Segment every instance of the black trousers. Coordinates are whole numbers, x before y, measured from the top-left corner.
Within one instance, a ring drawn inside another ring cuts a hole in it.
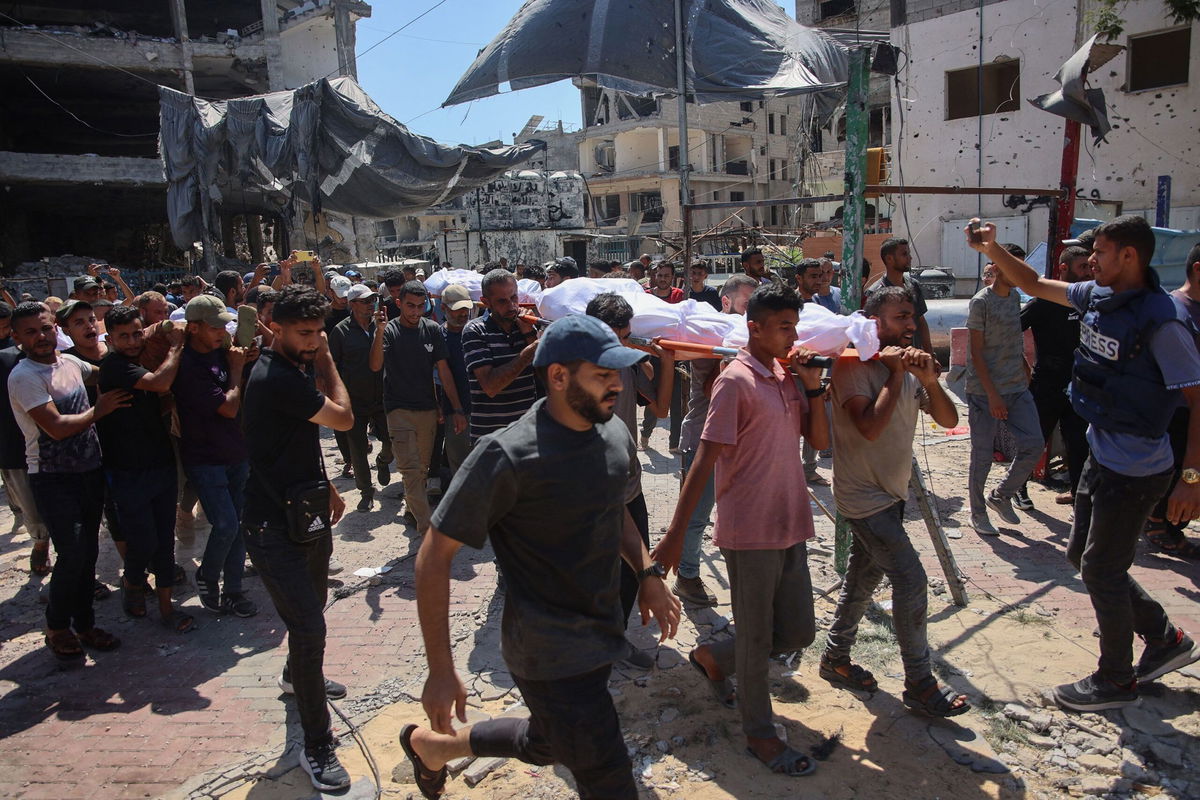
[[[381,405],[372,409],[353,407],[354,426],[347,432],[335,432],[335,436],[339,438],[339,443],[344,440],[348,456],[347,461],[353,466],[356,488],[361,492],[373,493],[374,487],[368,449],[369,434],[373,433],[381,444],[381,449],[376,459],[376,464],[391,464],[393,457],[390,438],[387,432],[386,415]]]
[[[1122,475],[1101,465],[1089,456],[1076,495],[1073,526],[1067,549],[1068,558],[1080,572],[1095,611],[1100,633],[1099,675],[1124,686],[1134,681],[1133,656],[1133,638],[1135,633],[1143,638],[1160,641],[1172,630],[1165,611],[1129,574],[1138,541],[1149,513],[1171,480],[1172,470],[1140,478]]]
[[[1029,386],[1039,417],[1043,439],[1048,443],[1056,426],[1061,426],[1072,493],[1076,490],[1089,450],[1086,435],[1087,423],[1073,411],[1066,389],[1066,384],[1058,379],[1049,380],[1036,375]]]
[[[293,544],[285,530],[279,528],[243,526],[243,532],[247,551],[288,631],[288,670],[307,747],[323,744],[332,738],[330,717],[326,702],[323,668],[326,633],[324,607],[327,600],[328,567],[332,549],[332,535],[328,534],[306,545]]]
[[[90,630],[95,622],[93,607],[96,560],[98,553],[98,532],[105,499],[105,482],[102,469],[97,468],[83,473],[31,473],[29,477],[30,489],[39,513],[48,530],[56,555],[56,562],[51,574],[46,619],[48,628],[55,630],[71,628],[78,632]]]
[[[621,732],[619,720],[608,687],[611,664],[587,673],[558,680],[536,681],[513,675],[514,679],[530,712],[529,719],[500,718],[476,724],[470,731],[471,752],[476,756],[513,758],[535,765],[563,764],[574,777],[581,800],[636,800],[638,794],[632,773],[632,767]]]

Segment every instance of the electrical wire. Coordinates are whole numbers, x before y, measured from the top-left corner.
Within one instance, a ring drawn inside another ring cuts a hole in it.
[[[22,69],[21,74],[43,97],[82,125],[97,132],[117,137],[130,138],[155,138],[159,137],[159,132],[131,134],[109,131],[98,127],[84,120],[51,96],[44,90],[28,75]]]
[[[356,61],[381,45],[430,13],[447,2],[449,0],[439,0],[437,2],[380,40],[356,55],[355,56]],[[337,74],[341,71],[341,66],[322,77],[325,79]]]
[[[358,746],[372,773],[375,789],[375,800],[380,800],[383,790],[381,776],[377,763],[358,726],[346,716],[337,704],[327,698],[326,703],[336,714],[348,728],[352,737]]]

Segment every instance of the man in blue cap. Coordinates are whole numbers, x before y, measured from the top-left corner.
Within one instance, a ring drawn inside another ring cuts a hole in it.
[[[607,686],[612,664],[627,655],[620,599],[620,558],[638,571],[642,620],[657,619],[664,639],[674,637],[680,614],[680,603],[667,591],[662,566],[653,563],[627,510],[629,472],[637,457],[632,435],[613,407],[621,388],[620,371],[641,361],[645,354],[623,347],[614,332],[597,318],[573,315],[554,322],[541,338],[534,363],[548,394],[513,424],[481,438],[457,474],[437,509],[416,561],[418,610],[430,669],[422,699],[431,727],[405,726],[400,738],[424,797],[437,797],[444,789],[447,762],[466,755],[509,757],[540,765],[561,763],[573,774],[581,798],[636,799],[638,795],[617,715]],[[454,668],[448,616],[450,570],[454,556],[463,543],[479,549],[490,539],[507,583],[502,630],[502,653],[531,715],[527,719],[505,717],[454,730],[452,714],[465,723],[466,691]]]

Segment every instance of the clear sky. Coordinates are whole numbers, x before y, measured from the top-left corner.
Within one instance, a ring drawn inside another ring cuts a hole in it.
[[[372,0],[372,16],[357,23],[358,74],[361,85],[384,110],[413,131],[447,144],[478,144],[500,138],[508,144],[533,114],[543,115],[547,124],[560,119],[577,129],[582,121],[579,93],[569,80],[483,99],[468,104],[439,108],[482,47],[494,38],[522,5],[522,0],[448,0],[370,52],[364,52],[438,1],[434,0]]]
[[[441,109],[441,105],[479,51],[498,33],[522,5],[521,0],[449,0],[372,51],[363,52],[438,1],[434,0],[373,0],[371,18],[357,22],[358,81],[381,108],[415,132],[448,144],[477,144],[497,139],[511,142],[512,135],[521,130],[531,115],[541,114],[549,123],[560,119],[578,129],[581,114],[578,90],[568,80]]]

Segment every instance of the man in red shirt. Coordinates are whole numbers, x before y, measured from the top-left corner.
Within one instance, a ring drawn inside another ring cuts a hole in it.
[[[671,304],[682,302],[685,297],[683,290],[674,285],[675,277],[675,270],[673,265],[667,262],[662,262],[654,269],[651,285],[646,288],[646,292],[662,299]]]
[[[748,344],[714,381],[709,410],[696,457],[684,483],[670,527],[652,555],[663,567],[678,568],[688,522],[714,468],[717,509],[713,538],[727,563],[737,636],[701,646],[689,653],[689,662],[701,673],[720,702],[728,707],[739,705],[748,748],[772,771],[796,777],[812,773],[816,763],[778,738],[773,722],[767,669],[771,655],[798,651],[810,645],[815,636],[813,598],[805,542],[815,534],[799,448],[803,436],[820,450],[828,446],[828,425],[819,370],[805,366],[814,353],[794,346],[801,301],[794,289],[770,282],[753,291],[747,306]],[[739,675],[736,701],[728,678]],[[790,372],[776,360],[790,357]]]

